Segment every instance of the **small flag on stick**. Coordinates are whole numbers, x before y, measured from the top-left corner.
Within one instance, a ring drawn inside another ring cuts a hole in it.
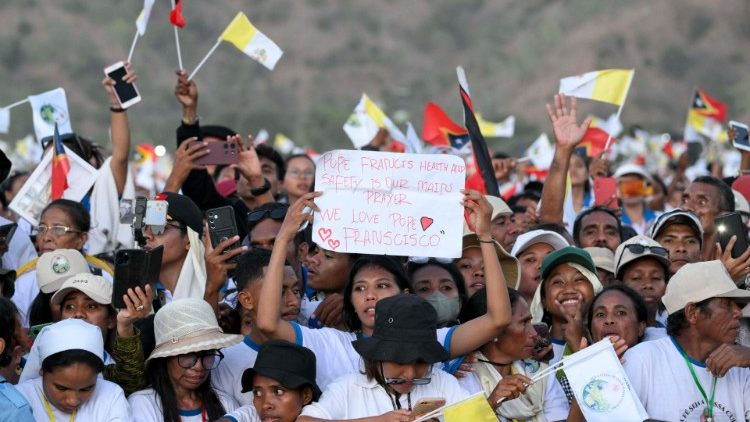
[[[563,78],[560,81],[559,93],[580,98],[590,99],[617,105],[621,105],[625,102],[632,80],[634,73],[634,69],[608,69],[585,73],[581,75]]]
[[[54,129],[54,152],[52,165],[51,188],[51,199],[53,200],[62,199],[65,190],[69,187],[67,177],[70,170],[70,163],[66,154],[59,132],[57,124],[55,122]]]
[[[248,56],[262,64],[272,71],[284,52],[274,42],[256,28],[242,11],[238,13],[218,39],[231,43]]]

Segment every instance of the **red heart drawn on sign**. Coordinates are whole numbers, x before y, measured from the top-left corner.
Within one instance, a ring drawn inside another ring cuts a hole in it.
[[[332,229],[322,228],[318,229],[318,233],[321,238],[324,242],[328,240],[332,235]]]
[[[424,216],[426,217],[420,217],[421,228],[422,226],[423,231],[425,231],[432,225],[434,220],[432,218]]]
[[[328,240],[328,245],[334,250],[336,250],[340,245],[340,241],[338,240],[337,240],[332,239]]]

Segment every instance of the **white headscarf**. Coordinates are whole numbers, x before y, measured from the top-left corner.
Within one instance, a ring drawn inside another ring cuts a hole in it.
[[[80,319],[69,318],[43,328],[37,337],[28,356],[26,364],[20,377],[20,382],[40,377],[40,371],[43,361],[48,357],[56,353],[68,350],[79,349],[88,351],[101,359],[104,355],[104,346],[102,333],[99,328]]]
[[[187,227],[187,232],[190,245],[187,255],[185,259],[174,291],[172,295],[173,300],[187,298],[196,298],[203,299],[205,291],[206,280],[207,276],[206,272],[204,255],[205,249],[198,233],[189,227]]]
[[[541,299],[541,292],[545,280],[543,280],[538,286],[536,290],[530,306],[530,310],[532,317],[532,322],[537,323],[542,322],[544,311]],[[592,284],[595,296],[603,289],[603,287],[597,275],[585,267],[579,264],[570,262],[566,262],[559,265],[569,265],[578,271]]]

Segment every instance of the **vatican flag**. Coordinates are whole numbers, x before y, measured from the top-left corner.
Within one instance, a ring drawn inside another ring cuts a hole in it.
[[[284,52],[274,42],[254,26],[243,12],[239,12],[220,36],[219,40],[227,41],[231,43],[248,56],[262,64],[272,71]]]
[[[560,81],[559,93],[580,98],[585,98],[618,105],[624,104],[626,98],[634,75],[634,69],[609,69],[585,73],[581,75],[563,78]]]

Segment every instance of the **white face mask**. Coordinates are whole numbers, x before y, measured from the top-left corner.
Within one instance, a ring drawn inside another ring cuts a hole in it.
[[[460,308],[460,302],[459,297],[451,298],[446,297],[443,293],[435,292],[424,299],[431,304],[437,313],[437,322],[438,326],[442,326],[452,322],[456,321]]]

